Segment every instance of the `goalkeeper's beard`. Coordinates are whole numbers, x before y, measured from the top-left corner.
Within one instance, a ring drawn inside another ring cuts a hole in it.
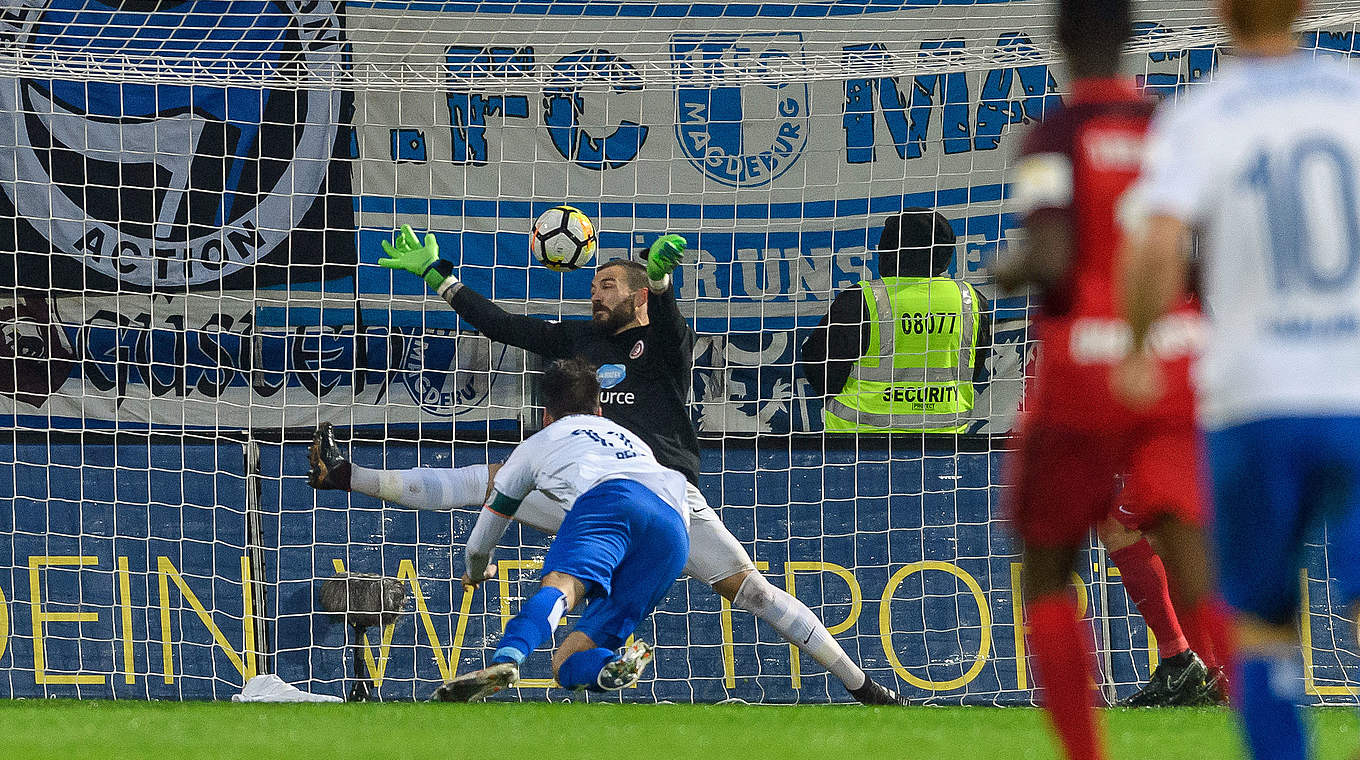
[[[613,334],[636,319],[637,308],[631,299],[623,302],[611,310],[601,304],[594,304],[592,311],[593,323],[597,331],[609,335]]]

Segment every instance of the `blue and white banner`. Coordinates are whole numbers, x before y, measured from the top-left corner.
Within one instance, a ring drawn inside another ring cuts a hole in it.
[[[799,344],[838,292],[876,274],[874,246],[885,217],[912,205],[937,208],[950,219],[961,241],[951,273],[992,296],[1000,343],[974,413],[974,431],[1008,431],[1018,403],[1026,355],[1023,299],[995,299],[988,268],[1020,224],[1007,202],[1007,167],[1023,129],[1060,103],[1064,76],[1040,50],[1051,45],[1047,20],[1032,2],[609,3],[297,2],[290,0],[192,0],[161,9],[81,0],[26,0],[0,15],[0,37],[12,51],[49,65],[0,81],[0,242],[0,284],[17,288],[0,306],[0,417],[41,427],[163,429],[298,426],[321,420],[386,427],[454,422],[516,428],[528,398],[522,353],[481,343],[412,276],[376,267],[380,241],[401,223],[432,231],[466,283],[514,310],[549,318],[585,316],[591,271],[559,275],[532,264],[526,247],[531,219],[563,200],[585,209],[601,232],[599,259],[626,256],[665,230],[686,235],[691,252],[676,277],[681,307],[717,353],[697,356],[694,417],[706,434],[817,431],[819,413],[794,369]],[[1206,45],[1129,56],[1147,91],[1169,98],[1211,73],[1219,54]],[[152,60],[166,81],[73,79],[34,73],[84,59],[112,68]],[[1140,23],[1140,40],[1174,37],[1199,17],[1163,2],[1155,7],[1181,26]],[[1351,31],[1309,33],[1304,46],[1350,56],[1356,48]],[[762,366],[745,368],[731,357],[759,357]],[[950,28],[938,22],[939,7],[949,6]]]
[[[0,284],[70,293],[133,291],[246,290],[352,276],[355,253],[350,185],[350,94],[335,88],[203,86],[0,76],[0,226]],[[317,75],[344,66],[343,27],[338,3],[289,0],[193,0],[162,10],[80,0],[45,0],[6,12],[5,36],[24,54],[121,60],[154,57],[170,76],[178,69],[229,74],[243,70],[307,69]],[[234,13],[250,19],[249,24],[230,23]]]

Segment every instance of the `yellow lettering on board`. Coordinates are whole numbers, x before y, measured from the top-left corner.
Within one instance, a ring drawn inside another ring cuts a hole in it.
[[[251,586],[253,581],[251,570],[251,561],[249,556],[243,554],[240,559],[242,587],[243,621],[243,646],[245,662],[245,672],[242,677],[247,681],[256,675],[259,658],[255,637],[254,616],[254,598]]]
[[[1026,662],[1026,649],[1025,636],[1027,628],[1024,622],[1024,611],[1021,580],[1022,572],[1022,562],[1011,562],[1010,567],[1013,630],[1015,646],[1015,660],[1017,689],[1024,690],[1029,689]],[[1088,609],[1089,599],[1087,590],[1079,575],[1074,572],[1072,578],[1077,597],[1078,617],[1084,617]]]
[[[7,647],[9,635],[9,617],[8,604],[2,589],[0,589],[0,657],[2,657]]]
[[[215,623],[211,615],[167,556],[158,556],[157,561],[164,683],[174,683],[174,653],[171,635],[169,596],[169,584],[171,580],[179,590],[183,599],[194,611],[232,664],[245,681],[256,676],[254,656],[244,659],[232,646]],[[253,646],[253,634],[252,621],[249,615],[243,615],[243,642],[249,650]],[[244,599],[249,599],[248,576],[243,584]],[[252,603],[243,600],[243,610],[249,610]]]
[[[464,592],[461,602],[451,648],[446,659],[443,648],[412,560],[406,559],[399,563],[397,580],[407,582],[416,603],[416,612],[421,624],[417,631],[423,629],[432,649],[432,656],[443,680],[448,681],[454,676],[465,635],[473,594]],[[375,689],[381,686],[389,659],[396,621],[383,627],[376,661],[366,632],[361,639],[363,656]],[[333,566],[337,574],[347,573],[344,563],[341,559],[333,559]]]
[[[378,658],[375,662],[367,632],[363,633],[360,641],[367,670],[375,689],[381,686],[388,661],[395,625],[395,621],[383,627],[382,636],[381,634]],[[340,575],[346,575],[346,570],[343,560],[337,558],[332,561],[335,572]]]
[[[116,605],[120,612],[120,632],[122,641],[123,669],[125,683],[130,684],[134,683],[135,670],[131,603],[130,596],[130,576],[128,558],[123,556],[116,559],[117,593]]]
[[[511,559],[496,562],[498,573],[497,577],[500,594],[500,608],[501,628],[503,632],[512,616],[510,608],[510,571],[536,570],[541,568],[543,563],[541,559],[515,560]],[[552,688],[557,686],[555,679],[551,678],[522,678],[517,683],[517,688]],[[565,623],[565,615],[563,620],[559,620],[559,627]]]
[[[98,612],[45,612],[42,605],[41,571],[43,567],[60,566],[86,566],[98,564],[98,558],[93,556],[56,556],[34,555],[29,557],[29,583],[34,655],[34,678],[36,684],[106,684],[106,676],[90,674],[53,675],[46,673],[44,634],[44,622],[93,622],[98,620]]]
[[[398,572],[398,580],[405,580],[410,587],[416,602],[416,610],[429,641],[436,664],[444,681],[450,680],[453,676],[453,671],[445,655],[426,602],[425,596],[419,582],[412,560],[404,559],[399,563]]]
[[[938,561],[924,561],[910,564],[901,568],[890,577],[883,593],[880,606],[880,634],[886,656],[896,672],[906,681],[919,688],[932,691],[947,691],[959,688],[972,681],[981,671],[987,659],[991,645],[991,613],[985,596],[976,580],[963,569],[951,563]],[[903,666],[898,657],[892,642],[891,603],[896,590],[909,576],[929,570],[946,572],[961,580],[969,590],[978,608],[980,621],[981,637],[979,649],[971,667],[961,677],[940,682],[920,678]]]

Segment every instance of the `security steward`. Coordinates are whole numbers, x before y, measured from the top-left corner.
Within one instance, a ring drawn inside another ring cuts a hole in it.
[[[979,382],[991,340],[990,306],[973,286],[946,276],[956,251],[956,236],[947,218],[931,209],[909,208],[886,220],[877,249],[879,279],[862,281],[837,295],[826,316],[802,345],[800,367],[815,394],[825,397],[823,419],[826,432],[865,433],[962,433],[968,428],[967,414],[974,406],[974,384]]]

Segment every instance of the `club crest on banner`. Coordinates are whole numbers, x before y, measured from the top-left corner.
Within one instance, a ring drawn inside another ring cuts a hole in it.
[[[469,409],[485,404],[490,392],[490,341],[476,336],[459,336],[456,330],[427,328],[419,335],[393,335],[394,355],[393,372],[423,411],[436,416],[451,417],[458,413],[457,408]]]
[[[61,46],[113,62],[151,60],[166,70],[196,78],[192,85],[40,79],[0,79],[0,112],[19,116],[0,120],[0,188],[20,218],[31,220],[52,251],[81,259],[87,267],[125,284],[148,288],[211,283],[255,263],[288,240],[313,205],[297,201],[322,194],[341,118],[341,90],[328,86],[276,89],[215,84],[232,76],[325,82],[342,64],[344,43],[337,4],[329,0],[246,0],[232,4],[232,14],[257,18],[250,27],[221,23],[222,3],[201,0],[161,3],[108,3],[85,0],[31,0],[11,23],[18,45],[37,55],[61,35]],[[165,30],[159,36],[126,35],[127,26]],[[89,31],[86,39],[70,39],[70,29]],[[77,16],[70,26],[46,20]]]
[[[803,59],[803,37],[797,32],[735,34],[676,34],[672,39],[672,56],[677,75],[676,104],[676,129],[680,147],[692,164],[707,176],[723,184],[741,189],[769,184],[796,164],[809,141],[809,92],[806,80],[794,81],[789,74]]]

